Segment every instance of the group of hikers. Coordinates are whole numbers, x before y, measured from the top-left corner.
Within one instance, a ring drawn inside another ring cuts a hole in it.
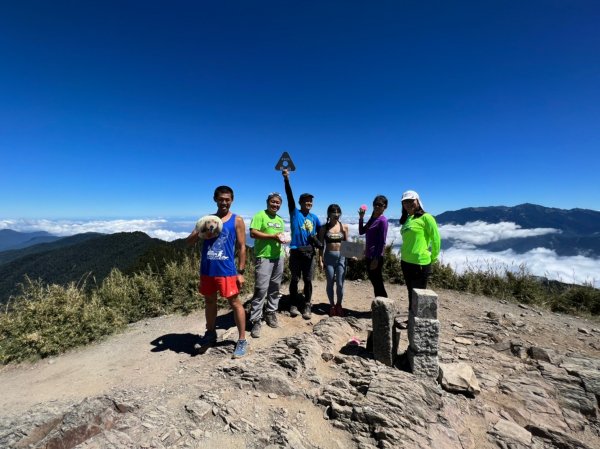
[[[248,319],[252,338],[259,338],[263,319],[267,325],[274,328],[278,327],[277,313],[284,268],[284,244],[289,244],[289,266],[291,275],[289,289],[291,318],[300,315],[308,321],[312,316],[312,279],[317,261],[326,275],[326,291],[330,305],[329,316],[344,316],[343,302],[346,259],[342,254],[342,243],[349,240],[349,226],[341,222],[341,207],[335,203],[328,206],[326,223],[322,224],[317,216],[311,212],[314,196],[309,193],[301,193],[297,208],[290,182],[288,169],[283,169],[284,188],[289,211],[291,240],[285,231],[283,218],[277,214],[284,200],[278,192],[269,193],[266,200],[266,208],[253,216],[250,225],[250,235],[254,241],[255,271],[255,287]],[[235,194],[229,186],[220,186],[215,189],[213,198],[217,206],[216,214],[223,223],[221,232],[215,237],[202,240],[199,291],[205,300],[206,330],[198,346],[212,345],[217,341],[216,324],[218,295],[227,299],[232,310],[239,336],[232,358],[244,357],[247,353],[246,326],[246,314],[239,297],[246,269],[246,233],[244,219],[230,211]],[[432,265],[437,259],[440,251],[440,238],[436,222],[433,216],[425,212],[422,201],[416,192],[409,190],[402,194],[401,233],[402,237],[401,268],[411,302],[413,288],[426,288]],[[384,213],[389,204],[386,196],[378,195],[373,199],[373,212],[365,223],[366,207],[359,208],[359,235],[366,235],[364,256],[375,297],[388,297],[383,280],[383,269],[388,223]],[[195,228],[186,240],[194,245],[201,237],[199,230]],[[303,282],[303,294],[299,296],[298,287],[301,278]],[[238,255],[238,265],[234,264],[236,250]]]

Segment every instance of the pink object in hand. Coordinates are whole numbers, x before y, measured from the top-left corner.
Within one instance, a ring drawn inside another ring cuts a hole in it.
[[[360,206],[360,211],[366,212],[367,210],[367,205],[364,204]]]

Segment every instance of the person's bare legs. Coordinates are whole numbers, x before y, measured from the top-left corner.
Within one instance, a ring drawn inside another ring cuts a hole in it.
[[[217,293],[212,294],[204,296],[205,300],[205,310],[206,326],[206,330],[212,331],[216,331],[217,305]]]
[[[233,312],[234,318],[238,331],[240,340],[245,340],[245,336],[246,316],[243,306],[239,300],[238,295],[236,295],[229,298],[227,298],[230,306]]]

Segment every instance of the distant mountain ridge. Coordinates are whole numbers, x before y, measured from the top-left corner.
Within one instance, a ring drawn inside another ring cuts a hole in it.
[[[64,284],[79,280],[90,272],[98,284],[115,268],[127,273],[142,270],[149,264],[157,270],[167,262],[181,257],[192,250],[186,246],[184,239],[170,242],[152,238],[141,232],[106,234],[89,233],[60,238],[44,233],[20,233],[9,230],[0,230],[0,247],[25,245],[33,239],[53,237],[53,241],[28,246],[24,248],[0,251],[0,304],[17,291],[26,274],[32,279],[41,279],[46,283]],[[510,249],[519,253],[524,253],[536,248],[546,248],[554,251],[560,256],[582,255],[593,258],[600,258],[600,212],[586,209],[565,210],[530,204],[523,204],[513,207],[500,206],[484,207],[474,207],[441,213],[435,218],[440,225],[451,224],[462,225],[477,221],[489,223],[512,222],[524,229],[553,228],[561,232],[522,238],[509,238],[480,245],[476,248],[494,252]],[[449,248],[456,242],[449,238],[443,238],[443,248]],[[390,219],[391,224],[398,220]]]
[[[512,222],[524,229],[549,228],[558,229],[560,233],[556,233],[524,238],[511,238],[493,242],[478,246],[479,248],[491,251],[501,251],[509,249],[522,253],[541,247],[553,250],[560,256],[569,256],[582,255],[590,257],[600,257],[600,211],[574,208],[569,210],[547,207],[527,203],[512,207],[500,206],[466,208],[454,211],[448,211],[436,216],[436,221],[441,225],[447,224],[464,225],[471,222],[480,221],[488,223]],[[451,246],[453,241],[445,241],[445,247]]]
[[[498,206],[466,208],[454,211],[448,211],[436,216],[438,224],[464,224],[475,221],[483,221],[488,223],[513,222],[525,229],[542,228],[551,228],[560,229],[563,234],[581,236],[600,235],[600,211],[574,208],[569,210],[546,207],[529,203],[513,206],[515,207]]]
[[[0,265],[29,255],[41,253],[69,246],[86,241],[87,240],[105,235],[100,233],[93,233],[84,233],[66,237],[61,237],[51,236],[56,239],[48,242],[37,242],[37,238],[31,239],[26,241],[21,244],[22,248],[6,250],[0,252]],[[26,246],[24,245],[30,243]]]
[[[53,243],[37,245],[21,250],[22,256],[0,265],[0,303],[4,302],[12,295],[19,291],[18,284],[23,282],[26,274],[32,280],[40,279],[47,284],[65,284],[78,281],[91,272],[90,280],[99,283],[115,268],[127,273],[146,268],[147,263],[156,268],[171,260],[184,254],[185,242],[181,241],[168,242],[150,237],[142,232],[122,232],[108,235],[100,234],[80,234],[63,239]],[[6,253],[12,254],[11,250],[0,254],[6,258]]]
[[[0,232],[0,251],[19,249],[41,243],[50,242],[60,239],[62,237],[55,236],[47,232],[43,231],[27,232],[27,233],[16,231],[9,229],[2,229]]]

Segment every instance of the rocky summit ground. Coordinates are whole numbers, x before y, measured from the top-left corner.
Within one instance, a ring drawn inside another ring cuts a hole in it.
[[[438,291],[441,328],[439,359],[446,367],[464,363],[473,368],[481,393],[474,395],[447,392],[434,380],[413,376],[402,364],[396,369],[375,362],[365,346],[370,320],[372,290],[368,282],[346,282],[346,318],[328,318],[323,281],[316,281],[313,318],[309,321],[280,312],[277,330],[264,326],[260,339],[249,338],[251,352],[243,359],[231,360],[236,331],[229,312],[222,311],[218,321],[221,343],[200,356],[192,348],[204,325],[202,311],[186,316],[166,316],[133,324],[125,332],[88,347],[36,363],[4,366],[0,370],[0,448],[307,448],[533,448],[600,448],[599,400],[600,394],[600,323],[454,291]],[[407,316],[407,296],[404,286],[391,285],[387,291]],[[402,332],[401,350],[407,348],[406,332]]]

